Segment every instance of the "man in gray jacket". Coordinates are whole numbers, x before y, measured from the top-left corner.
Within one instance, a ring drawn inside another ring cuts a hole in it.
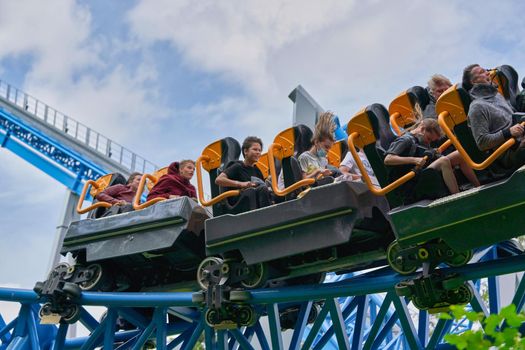
[[[462,82],[464,88],[468,90],[473,100],[470,106],[468,114],[468,121],[473,135],[479,149],[483,151],[489,151],[494,150],[513,136],[517,141],[517,146],[505,152],[500,158],[501,163],[505,168],[512,169],[518,168],[525,163],[525,142],[522,141],[525,129],[521,124],[517,123],[513,120],[513,110],[511,106],[502,95],[498,93],[497,86],[492,83],[488,72],[477,64],[467,66],[464,70]]]

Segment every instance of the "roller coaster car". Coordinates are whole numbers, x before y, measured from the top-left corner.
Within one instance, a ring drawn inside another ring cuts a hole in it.
[[[386,247],[393,239],[390,224],[385,214],[389,208],[384,198],[373,196],[362,183],[342,182],[312,188],[305,197],[235,215],[225,214],[207,220],[205,224],[207,257],[201,264],[197,273],[198,282],[205,291],[211,285],[224,285],[256,288],[264,286],[268,280],[283,279],[308,275],[313,283],[323,272],[356,269],[384,262]],[[277,188],[276,157],[282,162],[285,186],[289,176],[293,176],[293,169],[285,165],[291,163],[297,141],[302,139],[301,128],[296,127],[285,130],[276,137],[268,152],[270,171],[274,193],[283,197],[296,190],[310,186],[316,181],[312,179],[301,180],[283,189]],[[219,192],[213,180],[213,172],[225,161],[220,146],[225,140],[220,140],[207,147],[197,162],[198,186],[202,188],[201,166],[212,173],[210,183],[213,193]],[[213,205],[217,199],[213,197],[206,205]],[[235,191],[231,196],[238,195],[239,191]],[[304,278],[299,283],[308,283]]]
[[[125,290],[132,291],[144,290],[149,288],[178,289],[184,288],[194,289],[195,269],[205,256],[204,247],[204,220],[208,218],[208,213],[192,199],[184,197],[159,202],[145,209],[102,218],[95,220],[88,219],[71,223],[65,236],[61,254],[72,253],[76,260],[76,264],[68,275],[67,281],[78,284],[84,290],[121,291]]]
[[[522,185],[525,180],[525,167],[520,168],[510,176],[454,195],[449,195],[436,199],[424,199],[408,205],[403,205],[396,193],[396,189],[404,183],[414,178],[416,174],[413,170],[393,183],[385,182],[385,169],[378,151],[387,147],[388,131],[386,124],[387,117],[377,108],[369,107],[353,117],[348,126],[349,136],[349,147],[359,165],[362,166],[355,152],[356,145],[364,149],[381,184],[381,189],[374,189],[369,180],[365,179],[371,191],[379,195],[386,195],[393,209],[388,213],[394,225],[396,240],[389,247],[387,257],[392,268],[401,274],[410,274],[422,265],[427,272],[442,262],[452,266],[459,266],[467,263],[471,259],[473,249],[497,243],[524,234],[522,214],[525,207],[525,190]],[[439,123],[452,143],[471,167],[481,171],[492,165],[499,155],[514,144],[515,140],[509,140],[491,155],[484,154],[478,150],[467,124],[468,94],[461,88],[453,86],[440,97],[436,107],[439,114]],[[426,308],[444,304],[435,300],[433,304],[418,304]],[[467,293],[463,285],[461,292],[455,288],[454,292]],[[420,287],[425,283],[420,281]]]

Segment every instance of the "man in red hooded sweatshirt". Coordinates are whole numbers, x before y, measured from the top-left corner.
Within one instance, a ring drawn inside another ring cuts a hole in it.
[[[168,168],[168,172],[159,179],[147,196],[147,200],[160,197],[168,199],[184,196],[190,197],[196,199],[196,191],[194,186],[190,182],[195,170],[195,163],[191,160],[183,160],[179,162],[173,162]]]

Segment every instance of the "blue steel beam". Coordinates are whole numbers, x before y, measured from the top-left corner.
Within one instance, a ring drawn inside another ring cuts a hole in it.
[[[255,290],[250,293],[251,298],[248,302],[254,304],[266,304],[271,301],[266,309],[273,329],[274,348],[283,349],[278,324],[277,303],[287,302],[292,298],[304,301],[308,305],[310,300],[327,300],[324,307],[331,311],[333,329],[344,329],[344,319],[358,308],[360,298],[354,298],[342,312],[334,309],[328,300],[361,292],[359,285],[365,284],[368,289],[364,295],[382,290],[388,292],[376,316],[371,330],[363,334],[364,348],[369,348],[372,344],[391,348],[401,346],[401,340],[388,337],[391,328],[399,321],[403,332],[410,335],[409,345],[418,348],[431,345],[438,348],[443,334],[450,328],[451,323],[439,322],[427,345],[422,342],[415,331],[404,304],[393,292],[394,282],[407,278],[406,276],[393,275],[388,269],[381,269],[342,281],[323,285],[279,288],[279,293],[273,294],[273,290]],[[165,313],[164,309],[171,306],[186,307],[195,307],[191,300],[191,293],[102,293],[84,292],[79,299],[80,304],[106,306],[128,319],[133,313],[133,307],[152,307]],[[129,344],[139,344],[150,335],[145,333],[151,331],[151,337],[163,338],[165,334],[179,334],[177,342],[189,348],[204,331],[203,315],[198,322],[183,315],[188,313],[181,309],[177,311],[191,321],[169,325],[165,332],[160,324],[160,316],[152,320],[136,321],[138,331],[118,332],[114,334],[115,341],[125,341]],[[23,306],[18,319],[0,329],[0,338],[3,344],[8,343],[21,345],[34,343],[36,338],[30,315],[43,300],[39,300],[34,292],[23,290],[0,288],[0,300],[18,302],[24,305],[34,304],[31,308]],[[450,268],[442,269],[444,273],[458,273],[466,280],[475,280],[499,274],[505,274],[523,270],[525,266],[525,256],[515,256],[492,261],[485,261],[468,265],[460,268]],[[104,322],[95,324],[92,318],[88,321],[94,329],[91,336],[84,339],[64,340],[64,348],[69,348],[79,345],[103,345],[104,339],[111,339],[107,333],[112,331]],[[212,332],[217,335],[216,341],[208,330],[207,343],[212,344],[212,348],[227,348],[227,342],[233,338],[240,338],[239,344],[245,344],[256,330],[252,329],[241,336],[239,334]],[[480,296],[473,301],[473,307],[478,310],[486,309]],[[513,300],[523,300],[524,288],[519,288]],[[63,330],[59,329],[55,339],[55,344],[60,344]],[[393,300],[397,314],[388,314]],[[342,339],[339,331],[339,347],[347,347],[344,340],[341,344]],[[312,338],[312,334],[304,334],[310,343]],[[300,317],[300,325],[304,326],[304,317]],[[296,329],[296,335],[305,331]],[[165,348],[172,348],[174,344],[170,343]],[[314,349],[322,343],[312,344]],[[153,327],[158,332],[153,335]],[[323,309],[321,315],[326,315]],[[111,340],[106,340],[107,345]]]
[[[89,179],[95,179],[109,172],[81,155],[66,148],[57,142],[33,127],[23,122],[2,108],[0,108],[0,143],[4,148],[8,149],[28,162],[57,180],[75,193],[80,194],[83,185],[82,182]]]

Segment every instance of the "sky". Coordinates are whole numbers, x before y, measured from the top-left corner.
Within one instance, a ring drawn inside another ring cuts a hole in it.
[[[518,14],[525,10],[525,3],[518,1],[495,2],[491,1],[368,1],[240,0],[223,1],[155,0],[115,1],[107,0],[73,1],[0,0],[0,78],[161,166],[183,158],[196,158],[207,144],[229,135],[241,141],[246,135],[258,135],[267,146],[277,133],[291,125],[293,106],[287,95],[300,83],[325,109],[334,111],[343,123],[368,104],[381,103],[387,106],[394,97],[414,84],[424,86],[433,73],[442,73],[454,81],[460,81],[463,67],[474,62],[488,68],[510,63],[521,74],[525,73],[525,23]],[[0,286],[30,288],[46,276],[53,241],[66,196],[66,189],[56,181],[5,149],[0,149]]]

